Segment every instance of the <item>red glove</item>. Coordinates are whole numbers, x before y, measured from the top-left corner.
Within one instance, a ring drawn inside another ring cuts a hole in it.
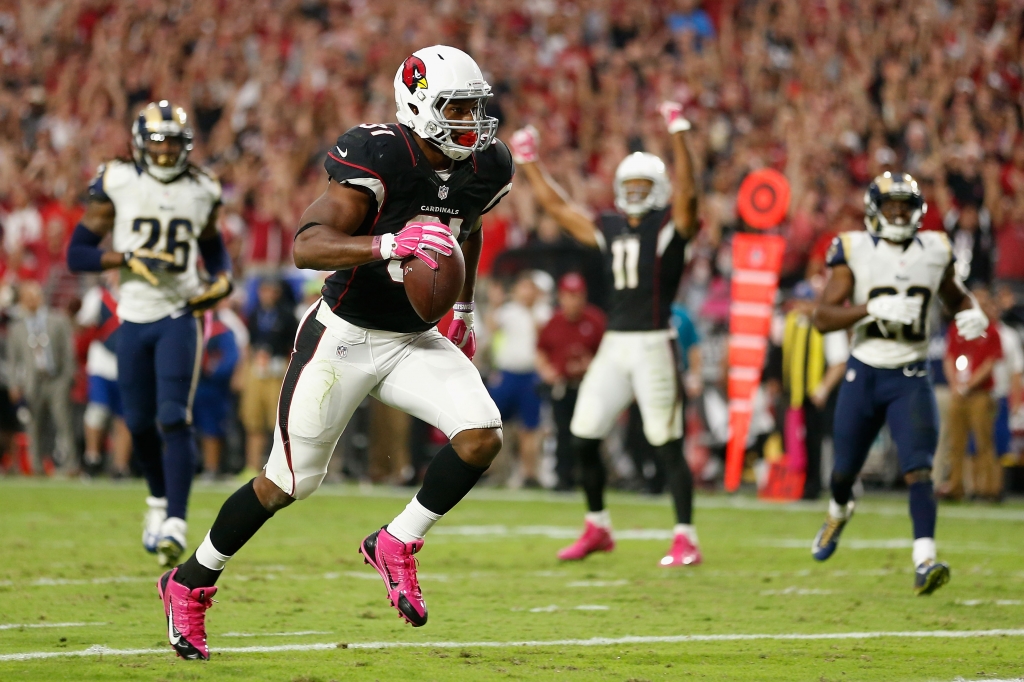
[[[664,119],[667,128],[670,134],[689,130],[692,126],[683,114],[683,106],[676,102],[664,102],[658,106],[658,110]]]
[[[513,133],[509,142],[509,146],[513,159],[516,164],[532,163],[538,161],[539,134],[535,127],[529,125]]]
[[[372,251],[375,258],[385,260],[403,260],[411,255],[426,263],[432,270],[437,270],[439,266],[436,260],[426,252],[433,251],[445,256],[450,256],[457,245],[448,227],[439,223],[410,223],[398,232],[375,236],[372,245]]]
[[[456,303],[455,307],[454,318],[449,326],[446,337],[456,346],[472,361],[476,351],[476,338],[474,328],[474,303]]]

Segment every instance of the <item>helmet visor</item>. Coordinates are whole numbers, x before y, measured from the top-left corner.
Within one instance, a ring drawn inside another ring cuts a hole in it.
[[[497,127],[497,120],[486,113],[486,102],[491,96],[489,89],[483,90],[459,90],[440,93],[435,102],[435,121],[440,128],[448,133],[448,141],[451,145],[471,150],[484,148],[489,143]]]
[[[149,157],[150,162],[158,166],[170,168],[178,164],[186,143],[183,135],[172,135],[156,132],[145,134],[144,141],[145,154]]]
[[[646,201],[652,190],[654,184],[652,180],[641,178],[625,179],[622,184],[626,202],[630,204],[641,204]]]

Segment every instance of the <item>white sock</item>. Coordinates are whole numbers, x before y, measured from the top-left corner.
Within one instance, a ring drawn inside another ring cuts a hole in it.
[[[695,547],[698,543],[698,539],[696,530],[694,525],[690,524],[676,524],[674,527],[674,535],[685,535]]]
[[[147,506],[152,509],[161,509],[166,510],[167,506],[167,502],[166,498],[159,498],[148,496],[146,499]]]
[[[222,554],[216,550],[211,541],[209,531],[204,540],[196,551],[196,558],[199,563],[210,570],[222,571],[231,557],[227,555]]]
[[[912,555],[914,566],[916,567],[929,560],[934,561],[936,558],[936,544],[934,538],[916,538],[913,543]]]
[[[585,520],[601,528],[607,529],[611,529],[610,512],[606,509],[598,512],[589,512],[585,514]]]
[[[840,505],[834,500],[830,498],[829,505],[829,514],[833,519],[842,520],[847,519],[849,515],[847,509],[847,505]]]
[[[428,510],[414,497],[402,512],[387,526],[387,532],[404,543],[408,543],[417,540],[422,539],[429,530],[444,515],[434,513]]]
[[[183,542],[185,541],[187,533],[187,522],[181,518],[175,517],[168,517],[162,523],[160,529],[160,535],[164,537],[172,537]]]

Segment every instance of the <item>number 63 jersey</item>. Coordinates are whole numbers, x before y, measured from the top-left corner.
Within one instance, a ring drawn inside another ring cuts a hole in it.
[[[131,162],[116,160],[101,167],[89,188],[90,199],[112,202],[116,210],[112,238],[112,250],[123,253],[144,249],[173,255],[174,263],[163,269],[152,268],[159,284],[155,286],[123,266],[120,272],[120,294],[117,313],[120,319],[136,323],[148,323],[164,318],[184,308],[188,300],[200,292],[202,284],[197,271],[197,238],[206,226],[214,209],[222,199],[220,183],[197,167],[191,166],[179,177],[168,183],[159,181]]]
[[[853,304],[864,304],[874,297],[884,295],[903,295],[921,298],[922,305],[920,318],[911,324],[884,323],[867,316],[854,325],[851,355],[869,366],[881,368],[895,368],[926,359],[928,343],[928,318],[931,303],[953,258],[950,243],[945,233],[930,231],[918,232],[908,244],[897,244],[875,237],[864,231],[842,233],[833,240],[826,258],[827,266],[849,265],[854,277]]]

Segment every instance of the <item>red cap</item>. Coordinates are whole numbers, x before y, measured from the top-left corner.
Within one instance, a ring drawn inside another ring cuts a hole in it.
[[[586,283],[582,276],[574,272],[570,272],[562,277],[559,282],[558,289],[561,291],[576,293],[586,293]]]

